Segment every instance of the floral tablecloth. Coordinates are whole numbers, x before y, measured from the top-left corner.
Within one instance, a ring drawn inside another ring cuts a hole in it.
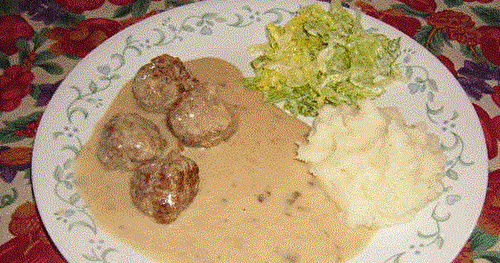
[[[31,188],[31,159],[33,143],[37,128],[46,106],[62,81],[80,59],[101,43],[119,31],[154,14],[182,5],[192,3],[192,0],[166,1],[144,0],[8,0],[0,2],[0,253],[0,262],[65,262],[44,230],[38,215]],[[364,12],[397,28],[415,39],[439,58],[458,80],[468,95],[479,117],[485,135],[490,166],[488,190],[482,214],[472,235],[454,262],[500,262],[500,160],[498,156],[498,143],[500,132],[500,0],[390,0],[366,1],[345,1],[346,5],[359,8]]]

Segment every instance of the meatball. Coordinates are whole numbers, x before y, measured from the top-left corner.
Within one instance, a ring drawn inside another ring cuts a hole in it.
[[[165,54],[152,59],[151,62],[141,67],[136,74],[132,81],[132,89],[134,97],[138,106],[148,112],[161,113],[165,113],[180,96],[182,92],[189,90],[199,82],[192,77],[180,59]]]
[[[118,113],[111,118],[104,126],[99,139],[97,149],[97,157],[106,168],[112,170],[129,170],[133,169],[143,162],[151,160],[162,154],[168,145],[167,141],[163,139],[157,126],[149,120],[135,113]]]
[[[199,169],[196,163],[190,159],[177,153],[175,153],[164,159],[159,159],[153,162],[143,164],[136,169],[131,179],[130,192],[133,203],[140,211],[151,217],[157,222],[163,224],[168,224],[176,220],[180,213],[188,207],[198,193],[199,183]]]
[[[228,139],[233,135],[237,128],[237,117],[235,111],[231,106],[216,95],[214,86],[209,84],[202,87],[191,90],[183,94],[168,113],[167,120],[167,125],[172,132],[184,145],[192,147],[203,147],[207,148],[212,147]]]

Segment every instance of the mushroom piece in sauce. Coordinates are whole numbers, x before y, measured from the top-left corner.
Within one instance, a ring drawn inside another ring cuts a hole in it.
[[[143,164],[136,169],[132,177],[130,192],[133,203],[142,212],[151,217],[157,222],[163,224],[168,224],[176,220],[180,213],[188,207],[198,193],[199,179],[199,169],[196,163],[190,159],[173,151],[166,159],[159,159],[152,162]]]
[[[167,118],[167,125],[175,136],[186,146],[195,147],[202,147],[209,148],[229,139],[235,132],[237,128],[237,118],[236,113],[230,105],[216,95],[215,87],[211,84],[204,84],[195,89],[185,92],[169,112]]]
[[[104,126],[99,138],[97,150],[97,157],[106,168],[112,170],[131,170],[135,168],[143,162],[151,160],[161,155],[168,145],[167,141],[163,139],[157,126],[151,121],[135,113],[118,113],[111,118]]]
[[[132,81],[132,89],[134,97],[138,106],[144,110],[149,112],[160,113],[165,113],[180,96],[182,92],[192,89],[198,82],[195,78],[191,76],[189,72],[183,63],[179,58],[165,54],[154,58],[150,62],[146,64],[139,69]]]

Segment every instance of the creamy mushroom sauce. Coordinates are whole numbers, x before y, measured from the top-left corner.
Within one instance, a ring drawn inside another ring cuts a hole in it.
[[[305,164],[294,159],[297,147],[296,142],[303,139],[310,129],[307,125],[273,106],[264,104],[258,92],[244,88],[238,83],[243,74],[230,63],[214,58],[202,58],[185,63],[199,80],[223,84],[220,93],[223,98],[235,107],[239,117],[239,126],[237,131],[228,141],[209,149],[184,149],[183,154],[194,160],[200,168],[200,191],[191,204],[173,223],[166,225],[158,224],[134,208],[129,193],[129,181],[130,173],[104,170],[95,155],[96,142],[99,129],[105,121],[117,112],[136,112],[156,122],[173,147],[177,147],[165,128],[164,116],[147,113],[135,107],[130,87],[125,85],[83,148],[78,161],[77,170],[79,187],[100,227],[137,251],[158,262],[340,262],[348,259],[361,251],[371,239],[375,230],[362,227],[351,229],[337,217],[338,209],[308,172]]]

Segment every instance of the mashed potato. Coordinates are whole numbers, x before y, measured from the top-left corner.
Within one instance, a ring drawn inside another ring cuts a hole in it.
[[[310,172],[319,178],[328,193],[339,205],[350,226],[364,225],[371,227],[384,227],[411,221],[417,212],[440,195],[443,189],[441,182],[446,161],[446,157],[441,150],[438,137],[428,132],[425,123],[406,125],[396,108],[377,108],[369,101],[363,101],[356,107],[343,106],[339,107],[326,106],[321,109],[313,124],[313,128],[304,143],[299,143],[297,158],[310,164]]]

